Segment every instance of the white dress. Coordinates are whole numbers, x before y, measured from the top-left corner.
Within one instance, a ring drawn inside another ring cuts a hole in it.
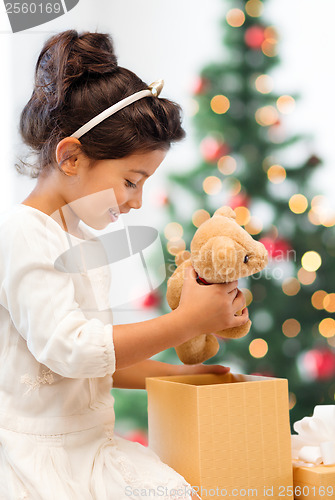
[[[69,248],[79,248],[82,240],[70,235],[52,218],[36,209],[23,205],[17,205],[0,215],[0,500],[118,500],[157,497],[163,499],[189,499],[190,487],[180,475],[162,462],[150,449],[114,435],[114,400],[110,392],[115,364],[112,315],[106,299],[109,285],[108,267],[99,264],[97,268],[85,269],[85,260],[75,259],[78,269],[74,271],[72,262],[68,263]],[[101,247],[96,239],[89,242],[101,258]]]

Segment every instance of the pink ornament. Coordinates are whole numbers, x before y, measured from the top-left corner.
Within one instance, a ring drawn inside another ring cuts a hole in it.
[[[234,210],[238,207],[248,207],[250,202],[250,198],[244,193],[240,193],[235,196],[231,198],[229,202],[229,206]]]
[[[305,353],[303,360],[303,366],[307,373],[312,379],[321,380],[326,380],[331,378],[335,376],[335,353],[329,350],[324,348],[325,349],[313,349]]]
[[[141,303],[141,306],[145,309],[156,307],[157,307],[160,305],[161,301],[160,297],[157,293],[153,292],[147,294]]]
[[[197,77],[196,77],[191,88],[191,93],[193,93],[193,95],[199,95],[203,94],[207,91],[208,91],[210,86],[210,82],[205,78],[199,76]]]
[[[227,155],[230,151],[230,150],[227,144],[212,137],[207,137],[202,140],[200,147],[201,153],[206,162],[215,163],[218,161],[220,157]]]
[[[247,46],[253,49],[261,49],[262,43],[263,43],[265,39],[264,28],[260,26],[252,26],[246,30],[244,38]]]
[[[137,442],[144,446],[148,446],[148,440],[147,436],[143,431],[139,430],[135,430],[135,431],[130,432],[123,437],[128,440],[133,442]]]
[[[162,190],[155,192],[152,197],[152,200],[156,206],[163,206],[168,205],[169,201],[169,197],[168,197],[166,192]]]
[[[269,237],[264,237],[259,240],[265,247],[268,252],[270,258],[281,257],[285,258],[287,254],[292,248],[288,242],[286,240],[277,238],[278,239],[273,239]]]

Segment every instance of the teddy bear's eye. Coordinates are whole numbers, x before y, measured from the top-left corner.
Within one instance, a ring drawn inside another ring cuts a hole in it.
[[[247,254],[244,258],[244,263],[247,263],[249,259],[249,257]]]

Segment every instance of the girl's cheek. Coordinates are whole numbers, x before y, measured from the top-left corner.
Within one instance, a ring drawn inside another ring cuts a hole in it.
[[[116,202],[117,200],[118,205],[122,205],[128,198],[128,192],[126,187],[122,189],[115,193],[116,197]]]

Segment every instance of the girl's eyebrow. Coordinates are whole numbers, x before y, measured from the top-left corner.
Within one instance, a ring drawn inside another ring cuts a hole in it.
[[[146,171],[132,169],[129,171],[133,172],[138,173],[142,175],[147,178],[150,176],[145,172]]]

